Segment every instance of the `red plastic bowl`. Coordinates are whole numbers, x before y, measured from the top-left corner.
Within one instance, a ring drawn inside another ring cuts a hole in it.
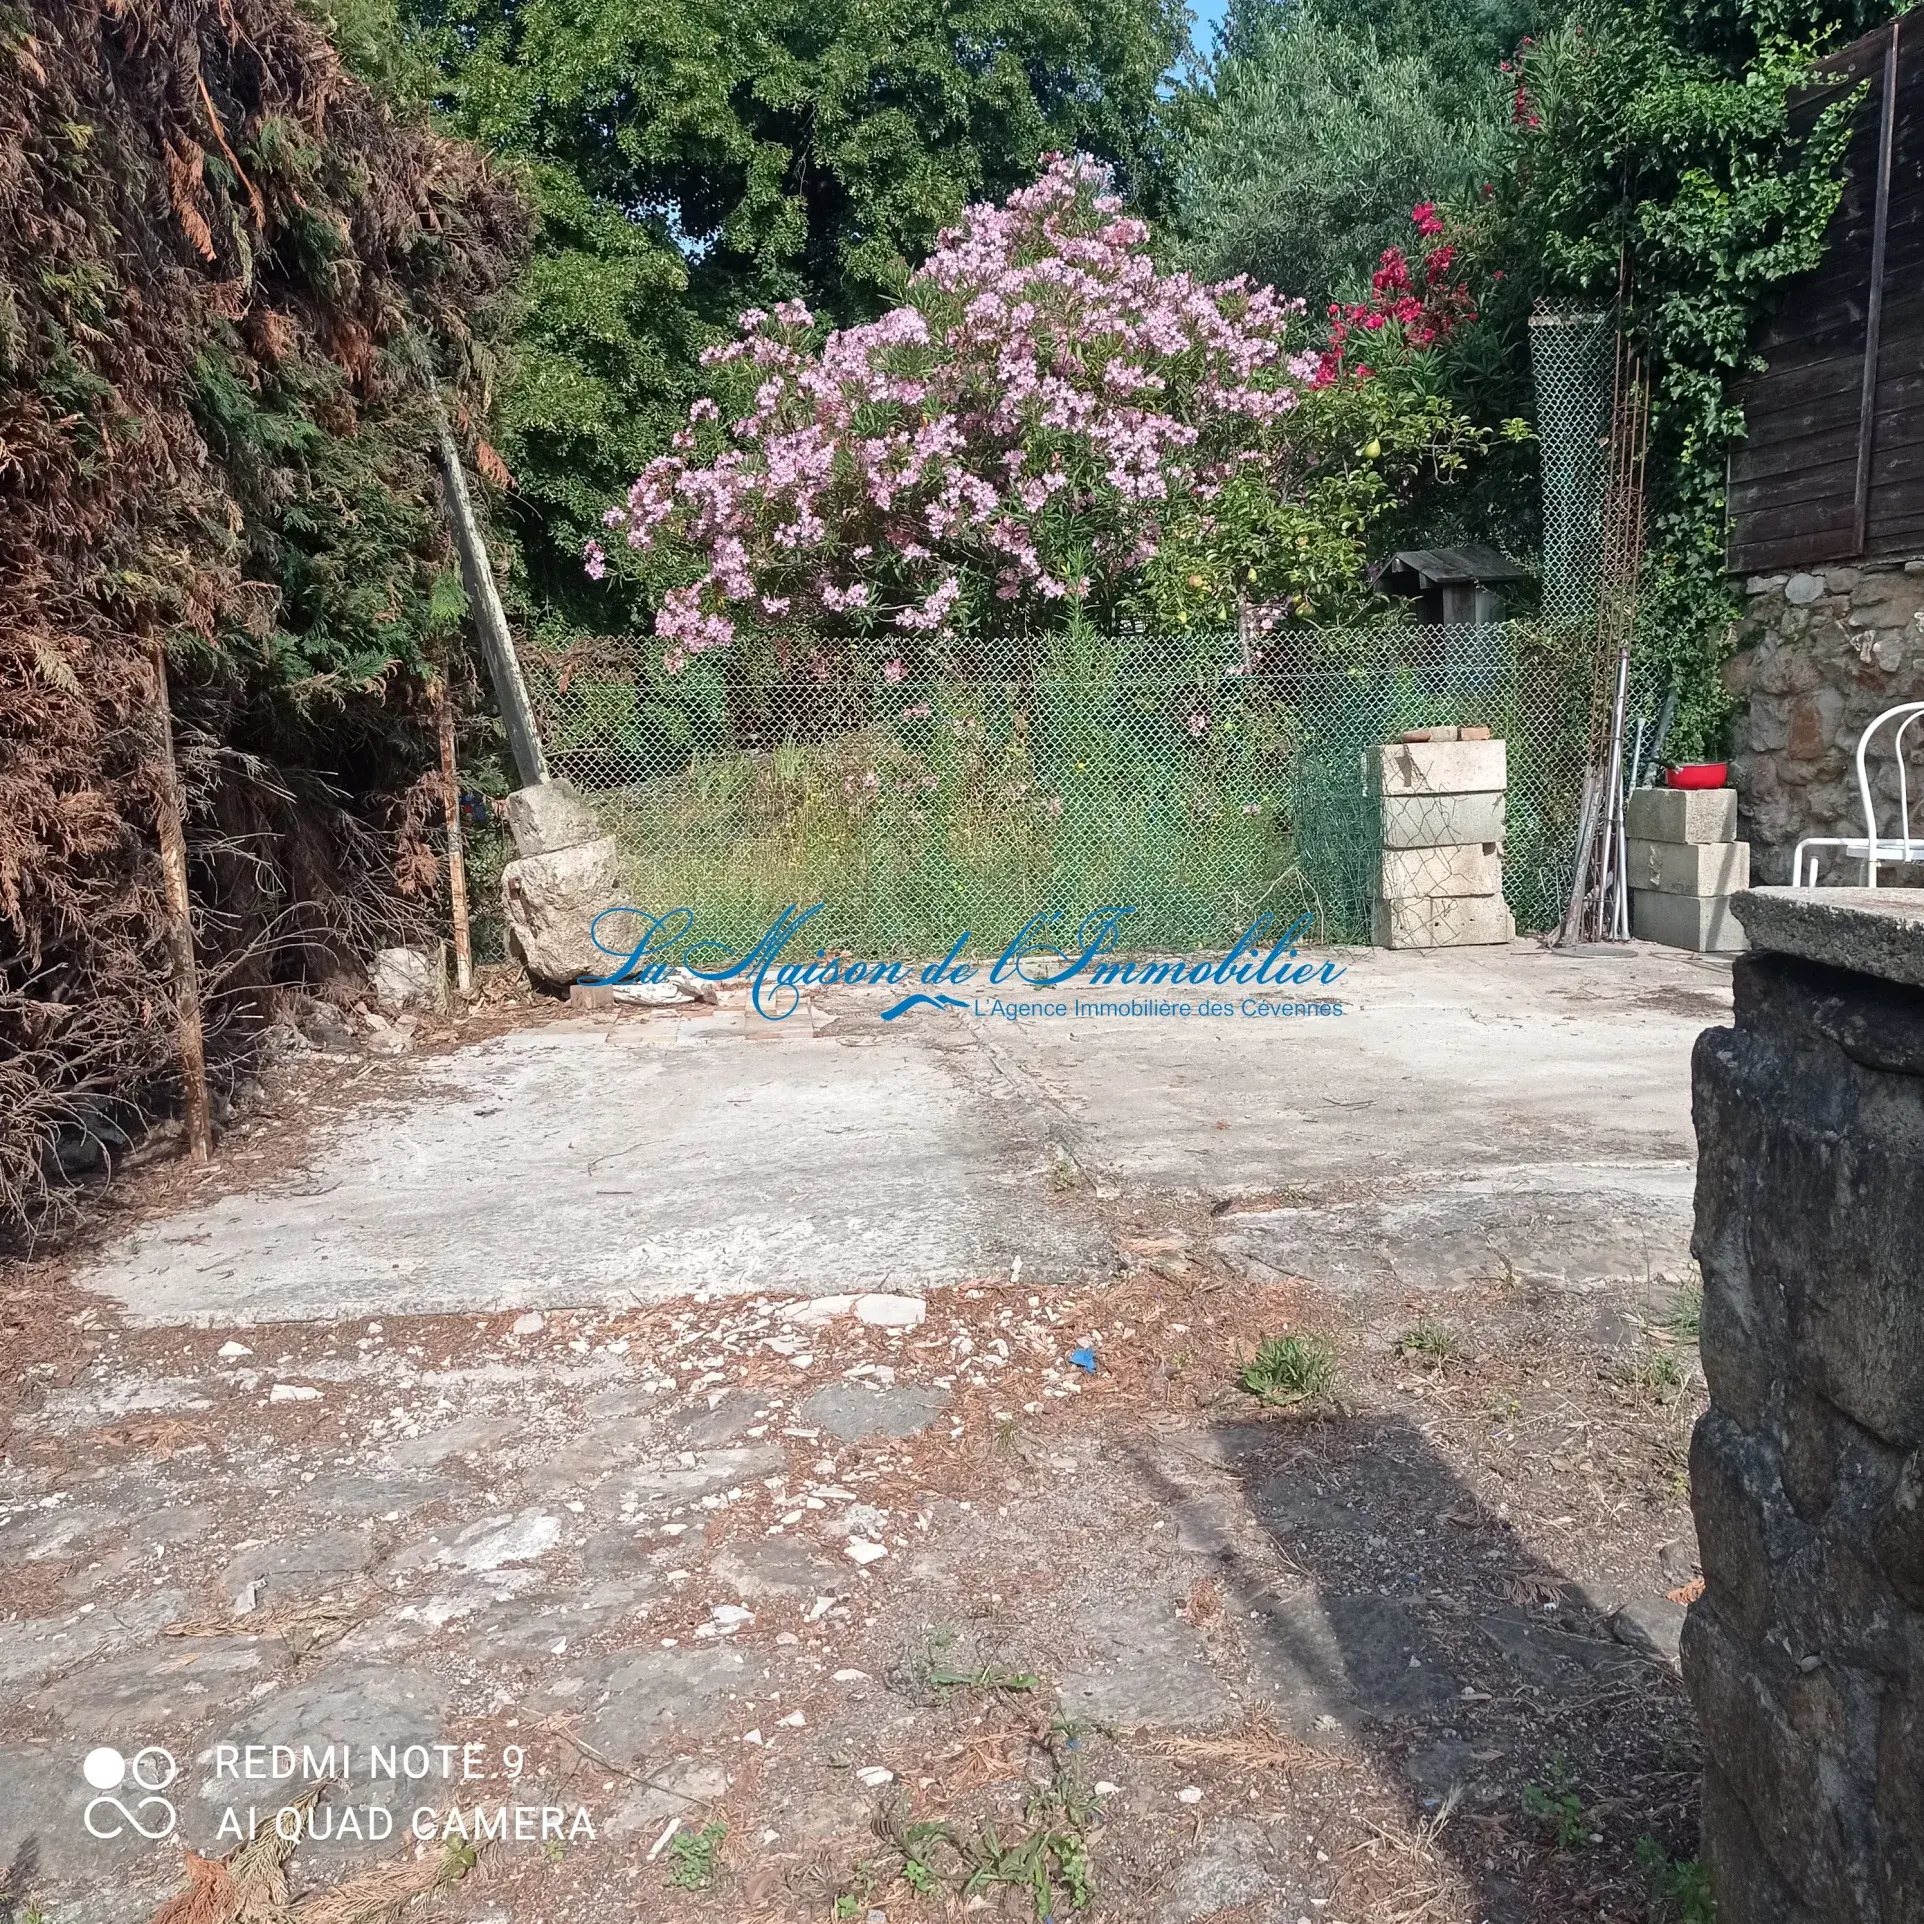
[[[1706,790],[1721,789],[1727,785],[1728,763],[1710,764],[1688,764],[1672,767],[1668,772],[1668,785],[1675,789]]]

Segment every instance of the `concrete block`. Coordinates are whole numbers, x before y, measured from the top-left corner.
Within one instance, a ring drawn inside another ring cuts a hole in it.
[[[1637,840],[1694,844],[1730,843],[1737,837],[1737,796],[1734,789],[1694,790],[1647,788],[1633,791],[1627,798],[1625,814],[1626,835]]]
[[[1501,843],[1505,834],[1507,796],[1504,790],[1436,795],[1384,795],[1381,799],[1382,845],[1387,849],[1415,849],[1466,844]]]
[[[556,780],[518,790],[507,797],[505,807],[518,856],[525,858],[552,854],[598,840],[604,832],[600,820],[587,800],[566,780]]]
[[[1747,890],[1737,902],[1737,912],[1754,946],[1916,987],[1924,987],[1924,889],[1799,889],[1774,886]]]
[[[1515,923],[1501,895],[1386,900],[1378,896],[1373,905],[1372,941],[1377,947],[1422,949],[1507,944],[1515,938]]]
[[[1507,746],[1502,740],[1382,744],[1372,752],[1376,785],[1384,796],[1455,794],[1507,789]]]
[[[1502,864],[1496,843],[1473,844],[1384,850],[1381,859],[1378,894],[1389,902],[1429,897],[1487,897],[1501,894]]]
[[[1749,845],[1744,842],[1681,842],[1630,838],[1627,844],[1628,871],[1633,887],[1680,895],[1718,897],[1749,887]]]
[[[1732,911],[1730,895],[1693,896],[1633,887],[1631,892],[1632,932],[1636,938],[1698,952],[1737,952],[1748,948],[1744,932]]]

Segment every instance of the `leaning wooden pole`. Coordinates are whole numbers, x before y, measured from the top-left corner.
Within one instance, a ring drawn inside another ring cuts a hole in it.
[[[472,958],[452,702],[445,674],[436,679],[436,700],[457,992],[466,996],[472,987]]]
[[[547,782],[549,774],[507,620],[489,562],[485,542],[473,508],[457,444],[440,395],[430,376],[430,394],[433,404],[449,526],[521,785],[531,787]]]
[[[204,1028],[198,986],[181,796],[176,766],[164,648],[157,638],[150,645],[150,660],[154,671],[158,725],[157,823],[168,923],[167,933],[177,1005],[178,1042],[188,1154],[193,1163],[204,1166],[212,1157],[211,1109],[206,1072]]]

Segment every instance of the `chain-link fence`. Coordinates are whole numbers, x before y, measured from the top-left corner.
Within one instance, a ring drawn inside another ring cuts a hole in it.
[[[1541,607],[1548,621],[1586,626],[1595,622],[1603,564],[1607,450],[1611,419],[1611,383],[1615,328],[1610,314],[1553,303],[1540,303],[1529,324],[1541,470],[1544,545]]]
[[[629,901],[652,912],[687,905],[705,937],[738,942],[764,929],[788,904],[825,906],[809,929],[812,945],[875,955],[939,956],[966,930],[975,949],[1008,941],[1038,912],[1059,911],[1068,926],[1097,907],[1130,906],[1129,947],[1188,949],[1227,945],[1264,909],[1288,921],[1307,909],[1326,942],[1369,941],[1381,819],[1365,782],[1365,749],[1417,726],[1480,724],[1507,741],[1510,779],[1505,891],[1522,929],[1552,927],[1568,888],[1588,695],[1539,628],[1507,625],[1279,633],[1252,659],[1233,637],[1126,635],[1051,651],[1028,669],[980,664],[905,678],[757,680],[724,651],[666,677],[652,643],[602,643],[565,659],[527,655],[529,687],[552,768],[592,796],[620,843]]]

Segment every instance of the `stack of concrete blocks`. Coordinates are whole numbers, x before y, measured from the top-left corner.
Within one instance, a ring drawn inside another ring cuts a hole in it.
[[[1632,933],[1640,939],[1693,951],[1728,952],[1745,949],[1745,933],[1730,908],[1730,896],[1750,886],[1749,844],[1736,839],[1737,795],[1732,789],[1690,790],[1653,788],[1634,791],[1627,799],[1625,816]]]
[[[1507,943],[1515,938],[1515,923],[1502,894],[1502,851],[1507,805],[1507,748],[1502,740],[1460,738],[1458,731],[1435,730],[1426,739],[1384,744],[1368,753],[1372,786],[1379,795],[1382,845],[1373,915],[1373,943],[1381,947],[1426,949]]]

